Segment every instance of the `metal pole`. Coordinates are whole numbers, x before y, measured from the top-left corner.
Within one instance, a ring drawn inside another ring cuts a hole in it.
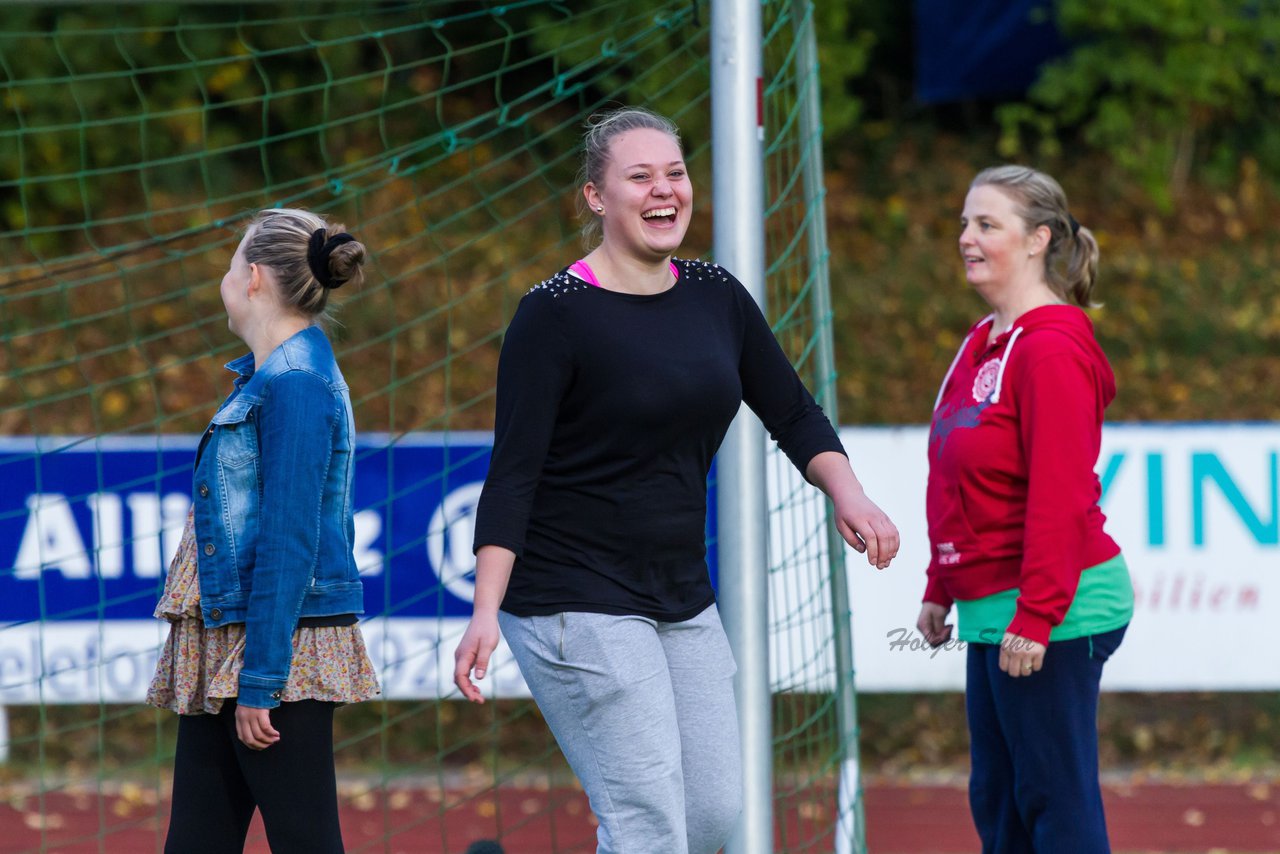
[[[730,428],[718,457],[718,526],[720,599],[724,622],[737,662],[736,690],[743,759],[744,810],[726,849],[727,854],[770,854],[772,850],[772,749],[768,630],[767,506],[765,494],[765,433],[759,421],[743,406]],[[761,7],[759,0],[713,0],[711,8],[711,54],[714,241],[715,260],[735,274],[763,308],[765,301],[765,263]]]
[[[825,189],[823,180],[822,127],[819,66],[813,17],[815,8],[809,0],[791,0],[791,11],[797,44],[796,71],[802,140],[802,180],[808,220],[808,250],[812,280],[811,307],[817,343],[815,356],[818,372],[816,398],[833,424],[839,425],[835,379],[837,375],[832,341],[829,260],[825,214]],[[835,854],[865,854],[864,810],[860,774],[851,606],[845,564],[845,544],[837,529],[832,506],[827,502],[827,531],[836,680],[836,717],[841,754],[835,838]]]

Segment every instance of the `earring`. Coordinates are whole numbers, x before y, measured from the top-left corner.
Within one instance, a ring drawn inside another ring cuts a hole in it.
[[[598,212],[603,213],[604,212],[604,208],[601,206],[602,207],[597,207],[596,209]]]

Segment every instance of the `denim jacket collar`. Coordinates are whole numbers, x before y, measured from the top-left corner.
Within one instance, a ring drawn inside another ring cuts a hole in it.
[[[248,391],[251,395],[276,376],[291,368],[307,369],[327,374],[326,366],[332,364],[334,359],[331,345],[321,327],[313,324],[292,335],[273,350],[260,366],[255,366],[254,354],[250,352],[228,363],[224,367],[238,375],[233,383],[237,390]]]
[[[253,352],[249,352],[225,364],[224,368],[238,375],[233,382],[236,389],[240,389],[253,375],[255,371],[255,364]]]

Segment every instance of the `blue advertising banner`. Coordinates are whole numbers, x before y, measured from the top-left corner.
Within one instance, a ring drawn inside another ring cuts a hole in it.
[[[139,701],[144,697],[169,625],[152,617],[170,560],[178,547],[191,504],[191,472],[198,436],[155,436],[143,438],[0,438],[0,705]],[[452,653],[469,617],[474,592],[473,519],[491,454],[492,436],[484,433],[360,435],[356,465],[354,554],[365,585],[365,614],[361,625],[386,698],[458,697],[452,681]],[[496,652],[483,688],[493,696],[527,696],[527,689],[504,643]],[[715,552],[708,522],[708,561],[714,566]],[[715,518],[714,489],[709,494],[709,521]]]
[[[75,620],[149,619],[164,584],[164,573],[178,545],[190,507],[191,469],[198,436],[127,439],[0,439],[0,623]],[[492,438],[488,433],[414,434],[391,441],[385,436],[363,435],[358,442],[355,491],[355,557],[365,583],[366,617],[468,617],[471,609],[474,563],[471,549],[476,505],[488,467]],[[290,512],[290,508],[270,508],[269,512]]]
[[[0,560],[0,622],[149,618],[163,586],[165,568],[176,550],[190,506],[190,473],[198,436],[137,439],[6,441],[0,446]],[[425,616],[467,616],[470,611],[472,517],[491,451],[491,439],[485,433],[412,438],[391,444],[379,437],[362,437],[356,469],[356,560],[366,584],[366,615]],[[290,508],[272,508],[270,512],[290,512]]]

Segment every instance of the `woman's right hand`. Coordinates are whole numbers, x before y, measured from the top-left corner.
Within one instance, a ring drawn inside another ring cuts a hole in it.
[[[485,703],[481,690],[471,679],[472,670],[477,681],[482,680],[487,672],[491,656],[501,638],[496,613],[485,613],[475,612],[472,617],[455,652],[455,684],[467,700],[479,704]]]
[[[945,622],[950,609],[936,603],[925,601],[922,606],[917,622],[917,628],[932,647],[937,647],[950,640],[952,633],[952,626]]]
[[[248,707],[237,704],[235,711],[235,721],[238,739],[247,747],[254,750],[264,750],[280,740],[280,733],[272,726],[268,709]]]

